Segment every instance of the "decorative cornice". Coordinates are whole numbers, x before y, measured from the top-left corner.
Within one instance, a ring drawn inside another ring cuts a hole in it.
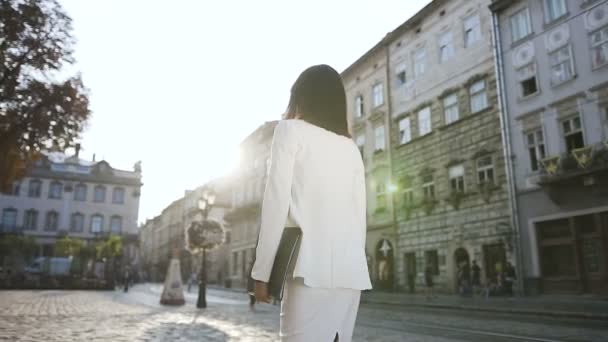
[[[485,80],[489,75],[488,73],[478,73],[480,74],[476,74],[470,77],[464,84],[467,87],[471,86],[474,83],[481,80]]]

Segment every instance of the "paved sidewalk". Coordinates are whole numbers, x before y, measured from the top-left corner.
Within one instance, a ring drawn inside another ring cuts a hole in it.
[[[470,310],[514,314],[522,314],[538,316],[608,320],[608,298],[580,296],[551,296],[547,295],[528,297],[491,297],[487,299],[480,297],[462,297],[455,295],[438,295],[434,298],[429,300],[423,295],[417,294],[395,293],[373,291],[362,294],[362,303],[377,304],[386,304],[406,307],[410,306],[460,310]]]

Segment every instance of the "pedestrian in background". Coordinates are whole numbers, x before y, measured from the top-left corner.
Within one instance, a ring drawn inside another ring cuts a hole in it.
[[[462,269],[463,273],[463,292],[464,296],[470,296],[472,295],[471,284],[471,267],[468,261],[466,262],[465,262]]]
[[[425,276],[426,292],[426,296],[427,300],[429,300],[434,297],[433,289],[434,285],[433,273],[433,268],[429,264],[425,269]]]
[[[197,280],[197,276],[196,272],[192,272],[188,280],[188,285],[187,292],[189,293],[191,289],[191,287],[195,284]]]
[[[282,235],[285,227],[299,227],[303,234],[293,273],[287,276],[284,295],[281,302],[280,337],[282,341],[351,341],[362,290],[371,289],[365,251],[366,229],[366,201],[365,168],[358,148],[350,136],[348,127],[345,90],[339,72],[326,65],[317,65],[307,69],[298,77],[291,90],[291,96],[285,118],[276,125],[271,148],[270,164],[262,206],[260,230],[252,276],[256,280],[255,291],[257,301],[269,303],[268,283]]]
[[[124,284],[124,288],[123,290],[124,292],[128,292],[129,288],[130,276],[130,270],[128,266],[127,265],[124,269],[123,280]]]
[[[514,294],[513,289],[513,285],[516,279],[516,274],[515,269],[511,263],[510,262],[506,262],[505,270],[504,271],[505,275],[504,280],[505,293],[509,296],[513,296]]]
[[[472,273],[472,279],[471,277],[472,282],[473,294],[478,293],[479,293],[481,286],[481,280],[480,275],[481,269],[478,265],[476,261],[477,260],[473,260],[471,269]]]

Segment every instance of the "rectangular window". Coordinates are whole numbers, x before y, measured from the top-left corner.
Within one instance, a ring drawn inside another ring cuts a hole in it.
[[[373,95],[373,104],[375,108],[384,104],[383,89],[383,84],[381,83],[377,83],[379,84],[374,85],[372,89]]]
[[[441,63],[447,62],[450,58],[454,56],[454,48],[452,38],[452,32],[445,32],[439,36],[439,55]]]
[[[567,13],[566,2],[565,0],[544,0],[545,19],[547,23],[551,22],[561,17]]]
[[[96,186],[94,189],[94,202],[105,202],[105,187],[103,186]]]
[[[450,188],[452,192],[465,192],[464,173],[464,165],[456,165],[458,166],[453,166],[449,168],[448,173],[450,184]]]
[[[110,222],[110,227],[111,233],[116,234],[121,234],[122,230],[122,218],[119,216],[112,216]]]
[[[385,129],[383,125],[375,127],[375,151],[381,151],[385,149]]]
[[[423,176],[422,181],[423,194],[425,199],[435,199],[435,195],[434,178],[432,174],[428,174],[428,175]]]
[[[580,117],[578,116],[569,119],[562,122],[562,126],[565,142],[567,152],[570,153],[575,149],[581,148],[585,146],[584,139]]]
[[[476,165],[477,165],[478,180],[479,184],[494,184],[495,180],[494,173],[494,168],[492,156],[488,155],[477,159]]]
[[[536,74],[536,68],[535,63],[531,63],[517,70],[517,77],[519,81],[520,85],[520,97],[526,97],[532,95],[538,92],[538,88]]]
[[[478,112],[488,107],[488,104],[485,79],[480,81],[478,81],[471,85],[469,89],[470,99],[471,112],[474,113]]]
[[[57,212],[52,211],[47,213],[45,224],[45,230],[48,231],[55,231],[58,229],[59,217]]]
[[[79,213],[77,213],[72,215],[70,225],[70,230],[73,232],[82,232],[84,229],[84,215]]]
[[[445,121],[446,124],[449,124],[458,120],[459,119],[458,96],[454,93],[444,98],[443,101]]]
[[[37,230],[38,211],[31,209],[32,210],[28,210],[25,212],[24,223],[24,229],[27,230]]]
[[[608,26],[606,26],[592,33],[590,37],[591,41],[591,48],[592,64],[593,68],[597,68],[608,64]]]
[[[123,188],[118,187],[113,189],[112,199],[112,203],[116,204],[120,204],[124,203],[124,196],[125,192],[124,188]]]
[[[74,193],[74,200],[77,201],[86,201],[86,197],[87,187],[85,184],[78,184],[75,186]]]
[[[409,118],[404,118],[399,121],[399,134],[400,144],[404,144],[409,142],[410,140],[411,142],[411,131],[410,118],[408,117]]]
[[[386,208],[386,186],[384,183],[380,182],[376,185],[376,210],[385,210]]]
[[[574,76],[574,68],[570,46],[571,45],[566,46],[561,48],[550,54],[549,57],[551,68],[551,83],[554,85],[560,84],[573,78]]]
[[[364,107],[363,97],[362,95],[358,95],[355,99],[355,113],[357,117],[362,117],[364,114]]]
[[[5,231],[12,231],[16,229],[17,215],[17,210],[15,209],[5,209],[3,210],[2,221],[2,229]]]
[[[91,219],[91,232],[94,233],[101,233],[103,228],[103,217],[100,215],[93,215]]]
[[[407,188],[403,190],[403,199],[404,203],[406,206],[410,206],[414,204],[414,193],[412,188]]]
[[[419,136],[422,136],[430,133],[432,129],[431,118],[431,109],[430,107],[426,107],[424,108],[418,112],[418,122]]]
[[[38,198],[41,196],[41,192],[42,182],[38,180],[31,180],[29,183],[28,196],[34,198]]]
[[[396,83],[398,87],[403,85],[405,84],[407,80],[406,75],[406,67],[405,63],[400,63],[396,68]]]
[[[63,185],[59,182],[53,182],[50,184],[49,193],[49,198],[54,199],[61,199],[63,190]]]
[[[528,7],[514,14],[510,19],[512,39],[513,42],[516,42],[526,37],[532,33]]]
[[[423,48],[419,48],[414,54],[414,71],[415,77],[418,77],[424,74],[425,70],[426,56],[426,50]]]
[[[439,270],[438,255],[437,250],[432,250],[428,251],[425,251],[425,261],[426,267],[430,267],[433,275],[439,275]]]
[[[526,134],[526,141],[529,154],[529,158],[532,171],[538,171],[540,166],[540,161],[544,159],[546,155],[545,152],[545,147],[543,133],[541,128],[537,130],[533,131]]]
[[[361,134],[356,137],[356,144],[360,152],[362,157],[364,156],[365,140],[365,135],[363,134]]]
[[[468,47],[472,45],[481,39],[480,19],[478,14],[467,17],[464,21],[464,47]]]

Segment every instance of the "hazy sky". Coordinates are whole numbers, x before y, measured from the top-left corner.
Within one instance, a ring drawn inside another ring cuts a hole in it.
[[[74,21],[74,33],[78,41],[76,48],[77,69],[81,71],[86,85],[90,90],[93,115],[83,136],[83,158],[105,159],[114,167],[128,169],[138,160],[142,160],[143,182],[139,221],[156,216],[168,204],[183,195],[184,190],[193,188],[238,166],[238,143],[265,121],[279,119],[287,104],[290,87],[302,70],[313,64],[327,63],[341,72],[392,30],[429,2],[405,0],[316,0],[284,1],[110,0],[60,0]]]

